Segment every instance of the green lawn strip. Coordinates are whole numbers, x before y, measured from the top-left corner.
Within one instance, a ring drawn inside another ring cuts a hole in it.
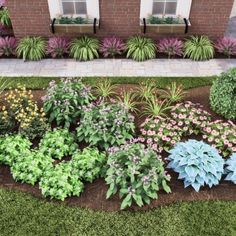
[[[35,198],[30,195],[15,191],[0,189],[0,231],[2,236],[8,236],[13,235],[22,236],[35,235],[39,236],[52,235],[72,236],[93,235],[115,235],[119,236],[126,235],[140,235],[187,236],[214,236],[226,236],[236,235],[236,202],[225,201],[208,201],[187,203],[183,202],[144,212],[118,212],[116,213],[95,211],[66,206],[61,204],[43,201]]]
[[[154,80],[155,81],[158,88],[164,88],[169,84],[172,82],[176,82],[183,85],[185,89],[187,89],[211,85],[213,81],[216,77],[109,77],[111,80],[113,84],[137,84],[145,80],[150,79]],[[55,80],[58,81],[61,79],[57,77],[4,77],[6,80],[10,82],[9,88],[10,87],[14,88],[19,84],[24,85],[29,89],[41,89],[46,88],[51,80]],[[97,84],[98,80],[100,80],[104,78],[105,77],[85,77],[84,76],[83,81],[88,84],[93,85]]]

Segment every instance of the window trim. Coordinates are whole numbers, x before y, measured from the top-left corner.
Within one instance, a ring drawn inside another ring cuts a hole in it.
[[[60,5],[61,15],[69,17],[67,16],[80,17],[86,18],[88,15],[88,9],[87,4],[87,0],[72,0],[70,1],[74,3],[74,9],[76,13],[75,3],[78,2],[85,2],[86,4],[86,11],[87,13],[85,14],[64,14],[63,4],[63,0],[58,0],[60,1]]]

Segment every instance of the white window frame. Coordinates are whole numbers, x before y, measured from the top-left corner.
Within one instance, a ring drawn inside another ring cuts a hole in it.
[[[164,0],[161,2],[165,3],[164,6],[164,10],[163,14],[152,14],[155,16],[162,17],[164,15],[167,17],[170,16],[171,17],[175,17],[177,14],[178,0]],[[176,13],[174,14],[164,14],[165,11],[166,7],[166,3],[168,2],[176,2]],[[154,0],[153,1],[152,6],[153,4],[152,9],[152,13],[153,11],[154,3],[156,2],[160,2],[162,1]]]
[[[184,18],[189,19],[190,13],[191,8],[192,0],[178,0],[176,13],[176,17],[180,17]],[[153,0],[141,0],[140,13],[140,19],[146,18],[151,15],[152,15],[153,9]],[[166,16],[168,16],[167,14]]]
[[[51,19],[56,18],[63,15],[62,2],[61,0],[46,0],[48,1],[48,5]],[[99,0],[86,0],[87,8],[87,14],[86,16],[92,19],[95,18],[100,19],[99,4]],[[75,16],[77,15],[72,15]],[[81,16],[80,14],[79,16]]]
[[[67,16],[80,17],[86,17],[88,14],[87,4],[87,0],[71,0],[67,2],[71,2],[70,1],[74,3],[74,10],[76,13],[75,3],[78,2],[85,2],[86,4],[86,10],[87,14],[64,14],[63,11],[64,13],[63,6],[63,2],[64,2],[63,0],[59,0],[60,2],[61,14],[62,12],[63,16]]]

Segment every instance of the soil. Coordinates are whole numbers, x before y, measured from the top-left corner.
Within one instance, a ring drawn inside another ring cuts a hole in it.
[[[236,185],[226,181],[221,181],[220,185],[216,186],[211,189],[207,187],[201,188],[199,193],[195,192],[191,187],[185,189],[182,181],[178,180],[178,176],[176,173],[169,171],[172,178],[170,184],[172,192],[171,194],[167,194],[163,191],[158,192],[159,200],[153,200],[150,205],[147,205],[141,208],[133,206],[127,210],[132,211],[139,211],[146,210],[178,202],[186,201],[207,200],[236,200]],[[80,197],[73,197],[67,198],[64,202],[53,200],[52,201],[61,204],[72,205],[84,208],[88,208],[96,210],[111,211],[119,211],[121,202],[117,194],[106,201],[106,194],[108,187],[103,179],[97,179],[91,184],[89,183],[85,184],[85,189]],[[9,189],[15,189],[32,194],[34,196],[41,199],[45,199],[45,201],[51,201],[51,200],[43,198],[38,185],[33,186],[26,184],[18,183],[14,181],[10,172],[10,168],[7,166],[0,165],[0,186]],[[224,119],[211,111],[209,104],[209,86],[205,87],[197,88],[189,90],[186,99],[195,103],[201,103],[205,109],[212,114],[213,119]],[[41,91],[33,91],[34,98],[42,105],[41,97],[45,95],[45,91]],[[123,85],[118,88],[121,89],[133,89],[134,85]],[[141,124],[141,119],[137,121]]]

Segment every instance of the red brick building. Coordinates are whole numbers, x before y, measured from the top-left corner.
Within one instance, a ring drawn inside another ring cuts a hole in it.
[[[143,19],[153,14],[158,16],[161,15],[179,17],[189,19],[191,25],[188,30],[188,35],[197,34],[207,35],[213,38],[223,36],[230,16],[234,0],[148,0],[8,0],[7,4],[10,14],[15,35],[18,39],[25,36],[38,36],[49,37],[53,35],[50,29],[50,24],[53,18],[59,15],[88,16],[93,19],[95,18],[99,20],[100,26],[96,34],[97,37],[112,36],[119,36],[123,38],[127,38],[132,35],[143,34],[143,28],[139,27]],[[147,33],[147,31],[146,35],[155,38],[176,34],[172,32]],[[80,36],[82,33],[60,33],[60,35],[73,36]],[[187,35],[182,32],[179,35],[183,37]]]

